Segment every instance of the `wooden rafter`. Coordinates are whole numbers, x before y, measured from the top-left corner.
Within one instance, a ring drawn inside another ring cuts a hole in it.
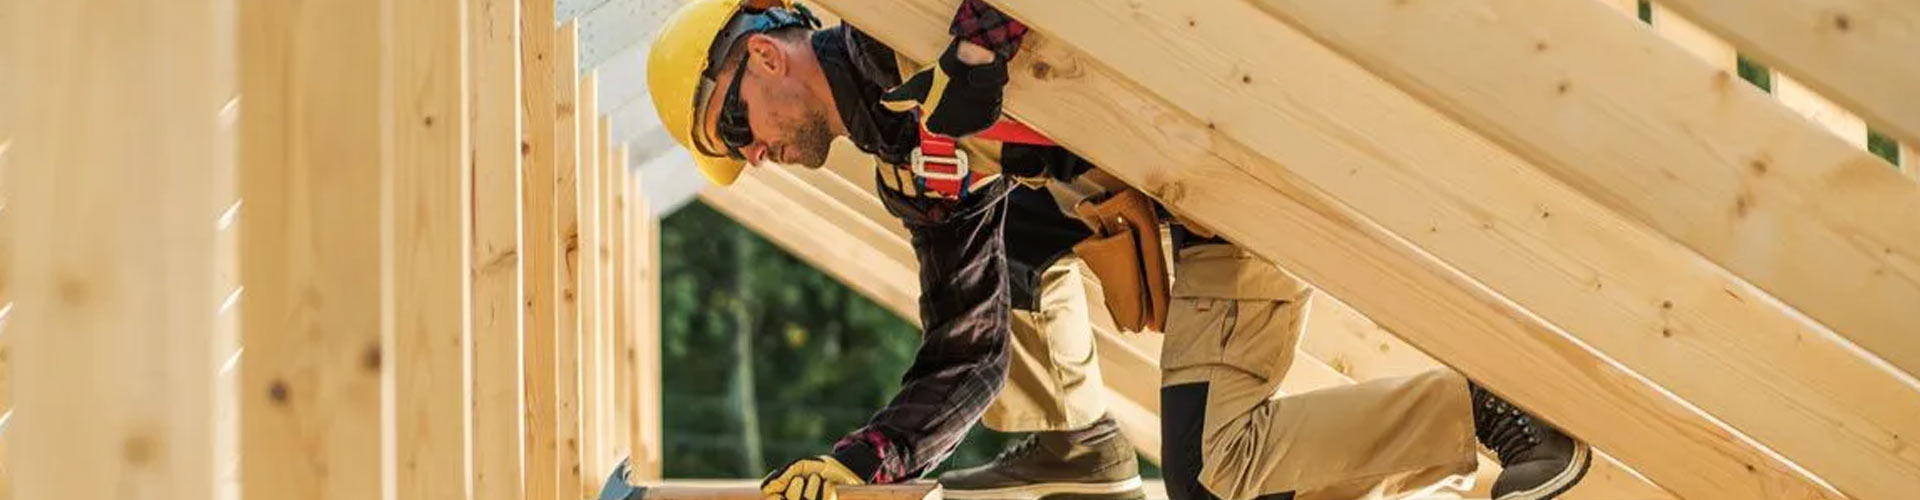
[[[556,419],[557,375],[555,371],[558,297],[555,278],[564,259],[555,225],[555,193],[557,152],[555,86],[555,35],[551,21],[555,4],[550,0],[521,0],[520,36],[522,140],[521,238],[523,243],[521,277],[524,308],[522,312],[525,420],[523,498],[537,499],[551,496],[555,491],[558,450]]]
[[[1909,373],[1920,373],[1920,342],[1904,332],[1920,331],[1920,316],[1911,314],[1911,304],[1920,303],[1920,269],[1909,264],[1920,252],[1920,192],[1869,153],[1831,136],[1718,67],[1705,65],[1654,34],[1624,20],[1604,20],[1606,7],[1592,2],[1542,2],[1491,0],[1403,5],[1384,0],[1330,3],[1283,0],[1254,0],[1256,5],[1536,164],[1570,186],[1631,219],[1649,225],[1783,300]]]
[[[556,117],[555,217],[554,228],[559,244],[555,279],[558,302],[555,369],[558,376],[556,387],[556,419],[558,455],[554,498],[571,498],[582,491],[584,465],[582,396],[583,346],[581,248],[582,217],[579,208],[579,188],[587,155],[583,149],[585,131],[577,106],[581,97],[579,75],[576,65],[577,25],[570,21],[560,26],[556,35],[554,77]]]
[[[1912,90],[1920,87],[1920,62],[1909,56],[1920,44],[1920,5],[1912,2],[1863,0],[1662,0],[1663,4],[1696,20],[1771,65],[1781,68],[1817,91],[1890,130],[1905,143],[1920,141],[1920,100],[1912,99]]]
[[[1217,135],[1202,122],[1168,107],[1057,40],[1030,41],[1027,61],[1015,60],[1015,90],[1008,95],[1011,111],[1129,182],[1343,299],[1422,349],[1617,455],[1678,494],[1719,495],[1727,494],[1821,496],[1821,492],[1787,466],[1644,381],[1613,371],[1610,363],[1418,250],[1327,196],[1287,178],[1279,166]],[[869,3],[834,0],[822,3],[912,58],[931,58],[945,45],[942,28],[955,3],[937,0],[909,0]]]
[[[520,246],[521,202],[521,70],[519,0],[476,0],[467,6],[470,19],[466,42],[469,51],[470,131],[472,194],[470,215],[472,362],[472,495],[477,500],[516,500],[524,495],[522,432],[525,422],[522,364],[521,277],[522,256],[531,249]]]

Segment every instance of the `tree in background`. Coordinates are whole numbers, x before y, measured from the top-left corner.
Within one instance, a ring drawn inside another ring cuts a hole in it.
[[[919,328],[701,203],[693,203],[665,218],[661,223],[663,408],[666,476],[677,478],[758,478],[771,466],[795,458],[825,452],[843,433],[860,426],[895,393],[919,343]],[[1004,446],[1009,437],[976,428],[947,464],[964,466],[984,462]]]

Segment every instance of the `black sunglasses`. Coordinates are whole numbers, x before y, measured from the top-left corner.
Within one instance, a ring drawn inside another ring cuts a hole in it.
[[[728,155],[735,159],[745,160],[741,150],[754,142],[754,135],[750,127],[747,114],[748,110],[740,95],[740,91],[743,77],[746,72],[750,53],[743,50],[743,55],[721,104],[716,127],[718,135],[728,150]]]

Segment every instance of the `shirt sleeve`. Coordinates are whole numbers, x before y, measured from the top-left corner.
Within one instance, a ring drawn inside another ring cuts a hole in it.
[[[881,195],[888,208],[906,224],[919,262],[922,291],[919,304],[924,336],[913,363],[903,377],[903,385],[886,407],[875,414],[866,425],[850,434],[835,446],[834,457],[875,484],[912,480],[946,459],[1004,386],[1009,360],[1009,287],[1004,235],[1009,183],[1003,179],[973,193],[963,202],[911,197],[882,188]]]
[[[963,0],[950,27],[950,34],[955,38],[972,42],[995,52],[1001,60],[1011,59],[1018,53],[1022,41],[1029,29],[1017,20],[988,5],[984,0]]]

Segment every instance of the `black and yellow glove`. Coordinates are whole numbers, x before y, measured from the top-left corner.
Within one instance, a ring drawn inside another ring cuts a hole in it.
[[[957,138],[975,134],[992,126],[1001,118],[1004,89],[1009,80],[1006,58],[997,57],[991,62],[979,65],[969,65],[958,58],[959,40],[954,40],[933,66],[927,67],[912,75],[902,84],[891,89],[880,97],[884,106],[895,112],[906,112],[918,107],[928,130],[934,133]]]
[[[774,471],[763,481],[761,491],[765,500],[837,500],[836,487],[840,485],[857,485],[866,483],[861,477],[833,457],[824,455],[794,461]]]

